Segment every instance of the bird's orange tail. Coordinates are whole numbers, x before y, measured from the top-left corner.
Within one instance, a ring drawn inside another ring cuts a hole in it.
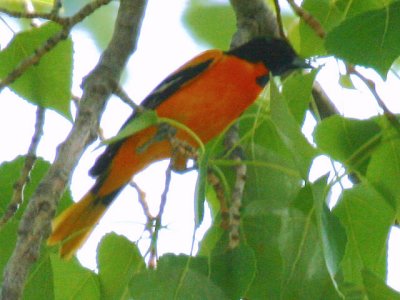
[[[48,245],[54,245],[58,243],[61,243],[60,253],[63,258],[68,259],[77,251],[86,240],[99,220],[105,212],[107,208],[101,201],[97,201],[96,196],[89,191],[81,200],[68,208],[55,219],[52,224],[52,233],[47,241]]]

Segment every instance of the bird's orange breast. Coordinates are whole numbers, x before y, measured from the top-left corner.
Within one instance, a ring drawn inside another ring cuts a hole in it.
[[[216,63],[197,78],[178,91],[156,109],[157,113],[160,117],[164,117],[172,119],[184,124],[199,136],[201,140],[205,143],[222,132],[226,127],[239,117],[244,110],[253,103],[263,88],[257,82],[257,78],[268,75],[268,71],[262,63],[258,64],[253,64],[233,56],[227,55],[222,55]]]

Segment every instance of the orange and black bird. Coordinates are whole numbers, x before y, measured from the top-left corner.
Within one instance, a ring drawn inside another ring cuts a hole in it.
[[[204,144],[220,134],[244,112],[254,102],[267,83],[271,74],[280,76],[290,70],[309,67],[304,60],[299,58],[289,44],[285,40],[265,37],[258,37],[230,51],[212,50],[206,51],[192,59],[162,81],[142,102],[142,107],[155,111],[159,117],[172,119],[190,128]],[[60,214],[53,222],[53,231],[48,240],[49,246],[61,242],[61,257],[70,258],[85,241],[99,220],[120,192],[133,176],[154,162],[172,157],[173,147],[168,139],[155,139],[159,127],[155,125],[149,127],[109,145],[96,161],[89,173],[96,178],[96,182],[83,198]],[[194,138],[183,130],[177,128],[175,138],[195,148],[199,146]],[[122,128],[138,116],[135,111],[126,122]],[[187,158],[181,157],[176,160],[186,163]]]

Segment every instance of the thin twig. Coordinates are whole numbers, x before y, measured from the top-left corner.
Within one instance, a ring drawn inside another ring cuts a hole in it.
[[[59,17],[57,13],[56,14],[54,9],[59,10],[58,6],[60,1],[56,1],[54,4],[53,9],[50,13],[42,13],[26,11],[27,12],[12,11],[4,8],[0,8],[0,12],[6,14],[11,17],[19,18],[36,19],[43,19],[47,20],[52,21],[59,24],[64,27],[71,27],[80,22],[95,11],[100,7],[107,4],[113,0],[97,0],[89,3],[82,7],[77,13],[70,17]]]
[[[74,104],[77,110],[79,107],[81,99],[80,97],[76,95],[72,95],[72,101]]]
[[[72,27],[83,20],[95,11],[100,7],[107,4],[113,0],[98,0],[84,6],[77,14],[69,18],[64,18],[63,28],[58,32],[52,36],[45,42],[41,46],[34,50],[32,54],[27,57],[12,71],[0,82],[0,91],[4,88],[12,83],[17,79],[29,68],[34,65],[38,63],[43,56],[49,52],[62,41],[68,38],[69,33]],[[29,15],[33,18],[38,18],[37,13],[25,13]]]
[[[346,65],[347,71],[350,74],[356,75],[367,87],[370,91],[371,93],[374,97],[380,108],[383,110],[384,114],[388,120],[396,130],[400,133],[400,123],[395,114],[392,113],[386,105],[383,100],[379,95],[379,94],[376,89],[376,85],[374,81],[368,78],[362,74],[352,65]]]
[[[60,42],[68,37],[69,32],[69,28],[64,28],[53,36],[48,39],[43,45],[38,48],[29,56],[25,59],[12,71],[0,82],[0,92],[4,88],[12,83],[22,75],[29,68],[34,65],[38,63],[41,58],[50,51]]]
[[[149,206],[146,200],[146,195],[144,191],[133,181],[131,181],[130,184],[130,186],[134,188],[137,192],[138,194],[138,198],[139,202],[142,207],[144,214],[146,217],[148,221],[150,221],[155,218],[154,217],[151,213],[149,207]]]
[[[148,264],[149,268],[155,268],[157,263],[157,248],[158,234],[160,230],[162,227],[162,218],[167,200],[167,197],[170,185],[171,180],[172,170],[171,165],[169,165],[166,171],[165,183],[163,192],[161,196],[160,206],[159,207],[159,211],[156,217],[155,218],[155,226],[153,234],[151,239],[150,252],[149,262]]]
[[[12,33],[14,37],[16,33],[12,28],[1,15],[0,18],[0,19],[8,29],[12,32]]]
[[[19,179],[14,183],[14,190],[12,198],[8,206],[4,215],[0,220],[0,229],[13,217],[19,206],[23,201],[23,197],[24,189],[28,183],[31,170],[32,170],[35,162],[37,158],[36,153],[40,140],[43,134],[43,129],[45,113],[45,109],[41,107],[37,107],[36,116],[35,130],[28,150],[23,168],[21,171]]]
[[[87,17],[96,11],[101,7],[110,3],[113,0],[96,0],[84,6],[74,15],[69,18],[65,18],[66,20],[66,25],[70,27],[73,26],[82,21]]]
[[[285,35],[282,20],[281,12],[279,2],[278,0],[274,0],[275,9],[277,22],[278,24],[279,34],[281,38],[285,38]]]
[[[43,19],[47,20],[52,21],[61,25],[65,25],[67,23],[69,18],[58,17],[60,16],[51,13],[27,12],[19,11],[15,11],[9,10],[5,8],[0,8],[0,13],[3,13],[11,17],[17,18],[22,19],[20,18],[29,19]]]
[[[139,204],[142,206],[143,212],[146,218],[145,232],[146,231],[147,231],[152,241],[154,240],[153,238],[156,218],[151,214],[149,206],[146,200],[146,195],[144,191],[133,181],[131,181],[130,186],[134,188],[137,191]],[[149,249],[147,251],[144,256],[148,256],[146,255],[150,253],[149,266],[150,268],[154,268],[156,263],[155,259],[156,255],[156,251],[153,250],[157,247],[153,247],[153,243],[151,241],[150,245]]]
[[[300,18],[304,20],[305,23],[309,25],[311,29],[313,29],[316,34],[321,38],[325,38],[326,34],[326,33],[320,22],[306,10],[296,4],[294,0],[287,0],[287,1],[294,11]]]
[[[56,16],[58,15],[60,10],[62,7],[62,0],[54,0],[53,5],[51,12],[51,14],[55,15]]]
[[[140,113],[144,112],[145,108],[143,106],[136,104],[122,88],[121,86],[117,86],[115,90],[114,89],[114,94],[120,98],[123,102],[129,106],[134,110]]]

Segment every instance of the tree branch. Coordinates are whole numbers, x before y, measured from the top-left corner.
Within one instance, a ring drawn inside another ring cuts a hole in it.
[[[54,162],[48,173],[43,179],[31,199],[19,227],[17,245],[5,269],[4,278],[0,299],[5,300],[20,299],[28,272],[32,264],[38,257],[41,242],[50,230],[50,221],[54,216],[57,204],[68,182],[72,172],[87,145],[95,139],[100,116],[108,99],[120,78],[121,73],[130,55],[135,49],[138,35],[147,2],[146,0],[121,0],[114,32],[112,39],[100,59],[96,67],[86,78],[83,85],[83,94],[81,104],[76,121],[67,139],[60,145]]]
[[[300,6],[296,4],[294,0],[287,0],[287,1],[293,10],[299,17],[303,19],[303,20],[310,28],[314,30],[314,31],[321,39],[325,38],[326,34],[326,33],[320,22],[315,18],[309,12],[305,10]]]
[[[14,190],[12,198],[8,206],[6,211],[0,220],[0,229],[13,217],[17,210],[19,206],[23,201],[23,195],[26,184],[29,182],[29,177],[37,158],[36,151],[43,133],[43,128],[45,116],[45,109],[41,107],[37,107],[36,115],[36,119],[35,130],[26,156],[24,165],[19,178],[14,184]]]
[[[368,88],[375,99],[380,108],[383,110],[384,114],[387,119],[392,125],[399,134],[400,132],[400,123],[396,115],[390,111],[383,100],[380,96],[376,89],[376,85],[374,81],[368,78],[358,71],[355,67],[355,66],[347,64],[346,66],[348,74],[352,74],[358,77],[367,87]]]
[[[63,26],[61,30],[52,36],[44,43],[39,47],[30,55],[20,62],[18,66],[7,75],[7,77],[0,81],[0,91],[4,88],[12,83],[22,75],[23,75],[26,70],[39,62],[41,58],[49,52],[62,41],[67,38],[73,26],[82,21],[100,7],[109,3],[112,0],[97,0],[86,5],[74,16],[67,18],[59,18],[50,14],[45,14],[51,17],[58,18],[59,22]],[[2,9],[0,11],[14,17],[20,17],[39,18],[41,15],[34,12],[21,13],[9,11]]]
[[[237,30],[233,37],[231,47],[235,47],[257,36],[270,36],[279,37],[279,32],[277,23],[272,11],[268,8],[263,0],[229,0],[235,12],[237,21]]]

